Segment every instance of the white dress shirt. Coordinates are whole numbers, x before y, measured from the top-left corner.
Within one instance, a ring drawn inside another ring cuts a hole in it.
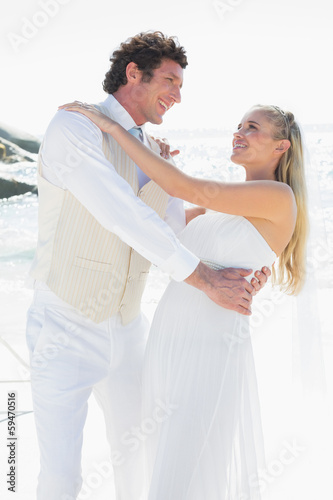
[[[170,198],[165,218],[168,224],[161,220],[154,210],[143,203],[133,192],[132,188],[116,171],[112,164],[105,158],[102,148],[102,133],[96,125],[82,114],[60,110],[54,117],[45,133],[42,154],[43,168],[42,175],[50,182],[63,189],[68,189],[92,214],[107,230],[116,234],[126,243],[177,281],[185,280],[198,265],[199,259],[182,245],[169,225],[178,233],[185,225],[185,215],[181,200]],[[127,130],[136,125],[133,119],[113,96],[109,95],[102,105],[108,107],[119,123]],[[140,189],[149,179],[137,166]],[[143,127],[144,143],[150,147]]]

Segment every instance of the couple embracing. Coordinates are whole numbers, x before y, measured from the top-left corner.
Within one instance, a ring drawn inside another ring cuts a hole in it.
[[[144,123],[162,124],[164,114],[181,99],[183,72],[187,65],[186,53],[175,39],[158,32],[147,32],[127,40],[113,53],[103,86],[109,97],[95,107],[77,102],[61,106],[45,133],[38,160],[39,208],[39,234],[36,254],[31,273],[35,280],[34,300],[28,312],[27,339],[31,357],[32,393],[41,460],[37,500],[75,500],[81,488],[81,449],[88,399],[93,392],[104,413],[114,475],[117,500],[221,500],[260,499],[257,474],[263,459],[260,413],[251,343],[248,333],[252,296],[264,285],[277,258],[275,281],[293,294],[301,288],[304,277],[304,250],[307,228],[301,134],[292,114],[274,106],[256,105],[245,114],[234,133],[231,161],[246,168],[246,182],[233,184],[190,177],[176,168],[168,146],[146,135]],[[149,323],[140,310],[141,299],[151,262],[172,277],[155,314],[148,338]],[[135,451],[123,437],[152,416],[159,425]],[[47,343],[55,343],[60,332],[69,340],[43,367],[34,361]],[[194,203],[200,198],[202,206],[184,210],[182,200]],[[231,342],[241,334],[244,342]]]

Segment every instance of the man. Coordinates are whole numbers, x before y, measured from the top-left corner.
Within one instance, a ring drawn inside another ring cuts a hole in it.
[[[93,390],[104,412],[114,471],[117,500],[139,500],[142,490],[142,476],[140,454],[130,439],[133,429],[140,429],[140,376],[148,325],[140,310],[140,301],[151,261],[177,280],[183,280],[200,289],[221,306],[249,314],[252,292],[265,282],[265,276],[259,272],[259,280],[254,289],[243,277],[250,273],[245,270],[212,270],[180,244],[163,217],[177,230],[184,226],[185,216],[179,200],[169,200],[167,195],[141,172],[110,136],[103,135],[97,127],[84,116],[62,110],[57,113],[46,131],[39,157],[39,235],[37,251],[31,274],[35,279],[35,297],[28,314],[27,339],[31,354],[31,378],[35,417],[41,456],[41,467],[37,496],[38,500],[75,500],[81,486],[80,461],[83,429],[87,412],[87,400]],[[99,108],[142,139],[147,146],[159,151],[158,146],[147,137],[142,126],[147,122],[159,124],[172,105],[180,102],[184,68],[188,65],[184,50],[172,39],[158,32],[141,34],[123,43],[111,58],[112,64],[104,82],[104,89],[109,95]],[[159,402],[156,415],[169,414],[164,402]]]

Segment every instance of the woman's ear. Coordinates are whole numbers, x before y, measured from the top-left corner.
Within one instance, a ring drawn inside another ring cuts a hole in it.
[[[285,140],[280,141],[275,149],[275,153],[279,155],[281,155],[287,151],[290,147],[291,146],[291,142],[289,140],[285,139]]]

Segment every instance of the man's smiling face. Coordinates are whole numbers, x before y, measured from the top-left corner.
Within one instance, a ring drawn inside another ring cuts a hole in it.
[[[140,76],[140,81],[132,89],[132,101],[133,107],[131,114],[133,118],[138,125],[148,122],[155,124],[162,124],[164,114],[172,107],[174,103],[181,103],[181,90],[183,82],[183,70],[179,64],[169,59],[162,60],[161,66],[153,71],[153,76],[149,82],[142,81],[142,73]]]

